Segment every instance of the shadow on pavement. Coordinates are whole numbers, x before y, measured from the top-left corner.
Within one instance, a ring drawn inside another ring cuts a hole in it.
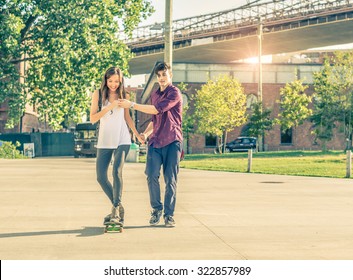
[[[0,234],[0,238],[22,237],[35,236],[49,235],[72,234],[77,234],[77,237],[85,237],[96,236],[104,234],[104,227],[85,227],[81,229],[71,230],[61,230],[47,231],[27,232],[8,233],[4,233]]]
[[[58,235],[77,234],[77,237],[88,237],[102,235],[104,234],[104,227],[85,227],[81,229],[69,230],[59,230],[47,231],[27,232],[5,233],[0,234],[0,239],[2,238],[23,237],[35,236],[54,235]],[[124,227],[124,230],[136,229],[149,228],[167,228],[163,225],[157,225],[153,226],[147,225],[143,225],[145,226],[128,226]]]
[[[153,226],[149,225],[146,225],[142,226],[124,226],[124,229],[133,229],[148,228],[166,228],[165,225],[155,225]]]

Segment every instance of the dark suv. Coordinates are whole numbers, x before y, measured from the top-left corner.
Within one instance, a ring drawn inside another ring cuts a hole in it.
[[[244,151],[248,151],[250,149],[256,150],[257,146],[257,139],[254,137],[239,137],[234,140],[226,144],[226,148],[225,151],[228,152]]]
[[[97,141],[97,126],[96,124],[92,124],[89,122],[85,122],[87,123],[80,123],[76,125],[74,142],[75,141],[74,153],[74,157],[77,158],[80,156],[91,156],[95,157],[97,152],[97,147],[96,149]]]

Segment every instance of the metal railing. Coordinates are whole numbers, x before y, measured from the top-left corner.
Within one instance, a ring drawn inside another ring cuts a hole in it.
[[[261,21],[264,23],[288,20],[299,17],[313,18],[320,13],[331,12],[331,13],[353,7],[353,0],[276,0],[270,1],[266,1],[248,1],[248,4],[242,6],[234,9],[187,18],[177,20],[173,21],[173,30],[174,42],[189,40],[195,38],[204,38],[208,36],[212,36],[216,32],[220,33],[256,25]],[[120,32],[120,38],[125,41],[130,48],[137,48],[161,44],[164,42],[163,35],[163,31],[164,23],[156,23],[156,24],[139,27],[133,31],[130,37],[125,37],[127,36]]]

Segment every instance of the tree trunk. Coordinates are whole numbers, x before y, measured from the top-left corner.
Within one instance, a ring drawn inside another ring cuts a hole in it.
[[[258,146],[258,150],[259,152],[264,151],[263,146],[263,137],[261,133],[259,136],[258,134],[257,140]]]
[[[223,141],[222,152],[224,155],[225,152],[227,140],[227,133],[226,129],[223,133]]]
[[[322,149],[322,152],[327,152],[327,140],[322,140],[322,147],[321,145]]]

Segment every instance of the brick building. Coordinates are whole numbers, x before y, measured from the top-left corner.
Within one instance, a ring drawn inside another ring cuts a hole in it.
[[[243,63],[221,64],[209,64],[173,63],[173,83],[177,85],[182,82],[187,84],[187,89],[183,94],[184,103],[189,105],[189,113],[193,114],[193,104],[189,101],[191,96],[197,92],[208,79],[216,77],[221,74],[226,74],[236,78],[241,82],[247,95],[247,113],[251,115],[250,105],[257,100],[258,82],[258,68],[256,64]],[[276,101],[280,99],[280,90],[286,83],[294,81],[296,76],[303,80],[309,86],[307,93],[313,93],[313,73],[320,70],[324,53],[308,52],[304,55],[273,57],[271,64],[263,64],[263,99],[264,107],[271,108],[273,117],[278,116],[279,105]],[[317,150],[321,148],[315,141],[311,123],[307,122],[302,125],[284,134],[278,126],[267,132],[264,138],[264,148],[269,151],[286,150]],[[40,122],[34,108],[28,105],[19,125],[10,130],[5,128],[7,117],[7,102],[0,104],[0,133],[13,132],[46,132],[51,130],[46,124]],[[215,136],[192,133],[187,141],[184,141],[184,149],[190,153],[212,153],[218,140]],[[149,104],[149,97],[151,92],[158,87],[155,75],[151,75],[145,87],[127,87],[127,91],[135,94],[137,102]],[[330,149],[344,149],[346,144],[344,134],[336,131],[333,139],[326,145]],[[134,116],[138,131],[143,131],[150,120],[151,116],[135,111]],[[241,135],[245,126],[244,124],[228,134],[228,142]]]
[[[182,82],[187,84],[187,91],[183,92],[184,100],[187,103],[191,95],[196,93],[209,78],[214,78],[221,74],[226,74],[236,78],[242,83],[245,92],[247,96],[247,113],[251,115],[250,105],[257,100],[258,82],[258,69],[256,64],[243,63],[225,64],[195,64],[173,63],[173,83],[177,85]],[[311,64],[306,61],[303,63],[272,63],[263,65],[263,101],[264,107],[272,109],[272,116],[277,117],[279,110],[279,105],[276,101],[280,99],[280,91],[286,84],[295,80],[296,76],[304,80],[304,84],[309,86],[306,92],[309,94],[313,93],[313,73],[321,69],[321,64]],[[312,130],[312,124],[306,121],[303,125],[285,132],[281,131],[280,125],[275,126],[272,130],[266,132],[264,139],[264,148],[269,151],[288,150],[318,150],[321,148],[315,140]],[[217,137],[210,135],[205,135],[193,133],[184,145],[184,149],[191,153],[212,153],[217,143]],[[154,75],[151,75],[141,96],[137,96],[137,102],[149,104],[149,95],[158,85]],[[344,134],[336,131],[334,138],[326,145],[330,149],[344,149],[346,144]],[[143,131],[151,117],[138,111],[136,115],[138,131]],[[246,124],[237,128],[228,134],[228,142],[241,135]],[[192,114],[193,110],[193,104],[189,103],[189,113]]]

